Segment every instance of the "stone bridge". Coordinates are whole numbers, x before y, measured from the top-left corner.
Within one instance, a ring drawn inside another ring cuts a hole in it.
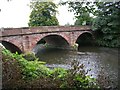
[[[19,51],[18,52],[20,53],[30,51],[38,44],[41,43],[45,43],[55,46],[61,47],[72,46],[76,44],[77,42],[80,46],[79,40],[80,42],[79,38],[85,35],[87,35],[88,38],[89,36],[93,37],[91,27],[89,26],[41,26],[39,27],[31,27],[15,28],[2,28],[0,31],[0,42],[8,49],[13,52]],[[84,37],[83,41],[85,39]]]

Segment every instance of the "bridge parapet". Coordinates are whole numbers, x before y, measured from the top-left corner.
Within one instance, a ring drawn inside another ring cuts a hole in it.
[[[11,36],[17,36],[15,35],[19,36],[20,35],[24,35],[36,33],[40,34],[41,33],[45,33],[60,32],[67,32],[82,31],[90,31],[91,29],[91,27],[89,26],[42,26],[38,27],[30,27],[16,28],[4,28],[1,30],[0,31],[1,34],[0,37],[3,37],[8,36],[6,37]]]

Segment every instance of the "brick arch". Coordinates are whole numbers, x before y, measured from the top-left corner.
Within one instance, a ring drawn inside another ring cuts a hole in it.
[[[92,35],[93,36],[92,32],[88,31],[83,31],[85,32],[79,33],[78,37],[79,37],[84,34],[87,33]],[[76,38],[76,40],[77,40],[77,39]]]
[[[0,41],[5,48],[9,50],[13,53],[18,52],[20,55],[22,52],[22,50],[12,42],[7,41],[3,40]]]
[[[53,35],[56,35],[61,37],[70,45],[68,41],[68,38],[66,34],[64,33],[65,34],[61,33],[47,33],[43,34],[39,34],[34,36],[29,37],[32,39],[32,38],[35,39],[31,41],[31,50],[36,46],[39,41],[45,37]]]
[[[75,42],[76,44],[78,40],[83,34],[87,34],[86,33],[91,35],[93,40],[94,38],[94,37],[92,33],[93,32],[85,31],[83,33],[79,33],[77,38],[76,38]]]
[[[20,36],[17,36],[13,37],[5,37],[1,39],[0,40],[1,41],[5,41],[10,43],[16,46],[23,52],[24,52],[24,41],[23,43],[24,39]]]
[[[42,38],[40,41],[43,39],[47,40],[45,39],[48,38],[53,38],[53,36],[55,40],[55,38],[56,37],[61,39],[59,40],[65,41],[67,45],[69,45],[68,41],[66,39],[60,35],[53,34],[49,34],[51,35],[48,35]],[[58,41],[58,39],[56,40],[53,41]],[[60,42],[58,42],[58,43],[59,43]]]

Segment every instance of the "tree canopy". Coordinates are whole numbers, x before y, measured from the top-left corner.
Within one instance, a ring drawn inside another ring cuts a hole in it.
[[[119,19],[120,21],[120,1],[118,2],[76,2],[66,1],[68,2],[64,2],[60,4],[64,5],[68,4],[69,6],[69,10],[67,11],[74,12],[75,18],[76,18],[75,25],[92,25],[93,31],[97,32],[96,33],[97,44],[98,44],[102,46],[115,47],[119,47],[120,45],[120,34],[119,36],[120,32],[120,27],[119,29],[120,24]],[[90,14],[94,16],[94,18],[90,16]]]
[[[97,32],[98,33],[97,36],[98,41],[99,45],[113,47],[119,47],[120,45],[120,21],[119,22],[120,18],[120,2],[102,2],[98,4],[97,5],[98,9],[97,10],[97,16],[94,20],[93,25],[93,30]]]
[[[31,26],[48,26],[55,25],[59,25],[59,23],[56,17],[56,12],[57,14],[56,8],[57,8],[56,4],[55,4],[52,2],[42,2],[38,0],[34,0],[36,1],[32,1],[30,6],[32,10],[32,12],[31,12],[29,21],[28,25]]]
[[[76,21],[75,20],[75,25],[91,25],[92,19],[93,18],[89,15],[92,14],[95,12],[95,8],[93,4],[91,3],[93,2],[77,2],[67,1],[65,2],[59,3],[63,5],[69,4],[68,5],[69,10],[67,11],[74,12],[75,17]]]

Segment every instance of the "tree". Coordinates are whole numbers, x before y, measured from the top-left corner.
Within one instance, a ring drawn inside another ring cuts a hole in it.
[[[95,8],[93,4],[91,3],[93,2],[77,2],[67,1],[65,2],[59,3],[63,5],[69,4],[68,5],[69,10],[67,11],[74,12],[75,17],[76,21],[75,20],[75,25],[91,25],[92,23],[92,16],[91,18],[90,14],[94,14],[95,12]]]
[[[118,2],[101,2],[96,4],[98,8],[97,12],[97,16],[94,21],[93,24],[93,30],[97,32],[98,33],[97,36],[97,41],[99,45],[111,47],[120,47],[120,34],[119,36],[120,32],[120,21],[119,23],[120,17],[120,1]]]
[[[74,12],[74,13],[76,20],[75,25],[92,25],[93,29],[96,33],[96,37],[97,43],[98,44],[101,46],[116,47],[120,47],[120,27],[119,29],[120,24],[119,19],[120,21],[120,1],[118,2],[99,2],[99,0],[96,2],[74,2],[66,1],[68,2],[63,2],[62,5],[64,5],[68,4],[69,6],[69,10],[70,12]],[[94,18],[90,17],[90,14],[94,14],[92,15],[96,17]]]
[[[91,25],[92,23],[92,17],[89,17],[91,16],[87,13],[83,13],[82,15],[78,16],[77,17],[75,22],[74,25]]]
[[[28,25],[31,26],[48,26],[55,25],[59,25],[59,23],[56,17],[56,12],[57,14],[56,8],[57,8],[56,4],[55,4],[52,2],[42,2],[38,0],[34,0],[36,1],[32,1],[30,6],[32,9],[32,11],[30,15],[30,19]]]

